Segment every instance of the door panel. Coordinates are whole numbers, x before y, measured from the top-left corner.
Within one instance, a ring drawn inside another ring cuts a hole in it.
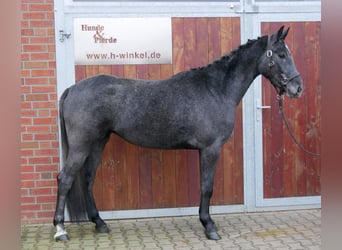
[[[116,135],[112,135],[104,151],[97,173],[94,188],[95,199],[99,210],[118,210],[160,208],[169,208],[193,206],[199,206],[200,194],[198,152],[193,150],[159,150],[142,148],[128,143]],[[75,66],[76,81],[101,73],[111,74],[128,78],[153,79],[163,79],[179,72],[195,67],[206,65],[215,59],[237,47],[240,43],[240,18],[172,18],[173,65],[97,65],[93,66],[85,65],[79,65]],[[243,200],[242,117],[241,103],[238,108],[234,131],[232,137],[224,146],[218,164],[213,196],[212,205],[242,204]]]
[[[315,157],[307,154],[296,145],[290,136],[283,122],[279,111],[278,102],[275,90],[267,80],[263,79],[262,87],[263,105],[270,105],[272,109],[263,109],[263,176],[264,198],[273,198],[303,196],[311,196],[320,195],[321,188],[320,181],[320,170],[321,162],[319,157]],[[284,111],[289,121],[290,126],[294,132],[296,137],[305,148],[313,152],[319,153],[321,145],[321,92],[320,69],[320,45],[319,41],[320,27],[320,22],[300,22],[276,23],[262,23],[261,28],[263,34],[269,34],[278,30],[281,25],[290,26],[290,32],[285,40],[291,51],[298,70],[302,75],[304,86],[304,91],[302,97],[298,99],[290,99],[285,96],[284,105]]]

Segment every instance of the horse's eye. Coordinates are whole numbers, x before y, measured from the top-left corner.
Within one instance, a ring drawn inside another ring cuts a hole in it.
[[[286,54],[284,53],[279,53],[278,56],[282,59],[284,59],[286,56]]]

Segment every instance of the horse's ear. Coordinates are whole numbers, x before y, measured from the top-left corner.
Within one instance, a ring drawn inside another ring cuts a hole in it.
[[[284,40],[285,40],[286,37],[289,31],[290,27],[288,27],[286,31],[282,33],[284,34],[281,35],[281,39]]]
[[[284,33],[283,29],[284,31],[284,26],[281,26],[277,33],[277,41],[282,40],[284,40],[286,37],[289,31],[289,28],[287,28],[287,29]]]

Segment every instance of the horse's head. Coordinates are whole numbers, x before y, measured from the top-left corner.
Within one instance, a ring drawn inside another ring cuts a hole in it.
[[[288,34],[289,28],[284,32],[284,26],[282,26],[276,33],[268,37],[267,45],[265,52],[262,56],[260,61],[259,68],[260,73],[270,80],[272,84],[276,89],[279,95],[286,93],[287,96],[293,98],[297,98],[301,96],[303,88],[303,85],[301,77],[297,70],[295,65],[291,54],[284,40]]]

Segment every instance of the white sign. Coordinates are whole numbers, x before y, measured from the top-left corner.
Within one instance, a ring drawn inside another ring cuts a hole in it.
[[[171,18],[74,18],[74,40],[75,64],[79,65],[126,64],[172,64],[172,37]]]

